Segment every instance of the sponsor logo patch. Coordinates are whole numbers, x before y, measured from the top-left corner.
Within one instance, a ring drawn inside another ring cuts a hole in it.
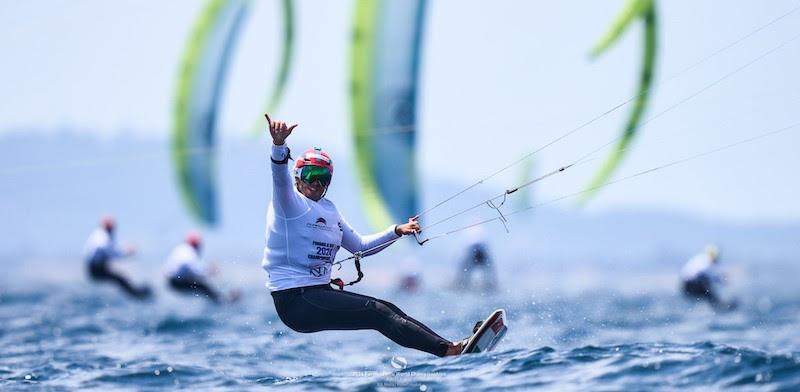
[[[319,264],[309,268],[309,271],[311,275],[316,277],[320,277],[324,276],[328,274],[329,268],[326,264]]]
[[[334,230],[332,228],[327,226],[327,221],[322,217],[318,217],[315,222],[316,223],[306,223],[306,227],[308,228],[326,231],[330,231]]]

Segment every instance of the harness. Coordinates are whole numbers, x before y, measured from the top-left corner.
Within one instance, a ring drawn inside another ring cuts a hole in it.
[[[356,252],[353,256],[354,263],[358,276],[356,280],[350,282],[345,284],[343,280],[340,278],[331,279],[329,284],[337,286],[340,290],[344,290],[344,286],[351,286],[361,281],[364,276],[364,274],[361,269],[361,265],[360,260],[362,256],[361,252]],[[339,270],[341,270],[341,264],[339,264]]]

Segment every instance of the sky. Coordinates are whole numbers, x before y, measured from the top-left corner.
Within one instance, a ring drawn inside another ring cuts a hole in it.
[[[469,184],[549,142],[635,95],[642,31],[640,23],[633,26],[613,48],[596,60],[587,55],[621,8],[624,2],[435,0],[428,3],[420,78],[418,160],[424,182],[444,178]],[[66,129],[108,139],[129,136],[168,141],[178,66],[187,38],[205,2],[190,0],[162,2],[84,0],[76,1],[0,1],[0,155],[3,133],[36,131],[43,136]],[[645,117],[649,119],[617,173],[619,178],[800,122],[800,81],[795,70],[800,69],[800,1],[747,2],[670,0],[658,2],[660,41],[653,98]],[[800,222],[800,188],[795,171],[800,167],[800,129],[794,129],[610,186],[581,208],[572,199],[559,204],[566,209],[583,208],[587,214],[627,208],[659,208],[729,222]],[[350,1],[305,1],[297,1],[297,47],[285,98],[274,117],[301,123],[291,141],[300,149],[319,144],[338,154],[336,158],[353,160],[348,101],[348,58],[354,3]],[[269,94],[278,59],[280,30],[279,1],[259,1],[245,25],[230,68],[219,123],[226,140],[248,138]],[[625,106],[538,153],[532,158],[535,172],[541,174],[571,162],[617,138],[630,107]],[[584,188],[603,161],[596,159],[538,184],[534,192],[537,201],[545,202]],[[484,187],[502,190],[521,180],[518,168],[512,168]],[[470,159],[452,160],[454,151]]]

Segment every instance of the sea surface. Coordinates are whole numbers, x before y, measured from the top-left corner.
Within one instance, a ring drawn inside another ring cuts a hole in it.
[[[720,313],[680,297],[671,278],[616,275],[616,279],[596,279],[600,284],[583,285],[577,290],[563,289],[576,280],[545,275],[525,286],[509,280],[496,293],[452,292],[432,280],[415,294],[365,284],[351,289],[388,299],[444,336],[453,339],[466,338],[473,323],[495,308],[506,308],[511,330],[492,353],[442,358],[404,348],[371,331],[346,331],[299,334],[281,324],[260,276],[249,279],[217,279],[219,287],[241,287],[243,299],[234,305],[215,306],[202,299],[171,294],[162,283],[155,280],[156,298],[145,303],[130,300],[112,286],[92,284],[80,274],[63,279],[50,278],[38,283],[28,274],[22,281],[5,276],[0,291],[0,390],[159,390],[175,388],[245,390],[281,389],[290,390],[405,390],[414,391],[503,389],[508,390],[800,390],[800,299],[794,286],[781,286],[773,282],[792,282],[791,277],[753,277],[765,281],[763,285],[742,285],[724,293],[739,298],[739,310]]]

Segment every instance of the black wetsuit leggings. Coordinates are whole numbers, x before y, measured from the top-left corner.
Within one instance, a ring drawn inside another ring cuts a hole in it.
[[[110,269],[107,262],[103,263],[89,263],[89,274],[92,279],[100,281],[109,281],[115,283],[122,288],[125,292],[134,297],[139,298],[145,298],[149,296],[150,290],[146,287],[139,288],[130,283],[125,277]]]
[[[169,282],[170,286],[177,291],[186,292],[205,296],[215,303],[219,303],[220,297],[218,293],[202,280],[170,278]]]
[[[408,316],[396,306],[386,301],[363,295],[334,289],[328,285],[318,285],[271,292],[278,315],[285,325],[297,332],[308,333],[326,330],[358,330],[365,329],[376,330],[399,345],[427,352],[440,357],[444,356],[451,343],[420,322]]]
[[[716,306],[720,304],[720,301],[713,290],[712,281],[706,277],[698,277],[698,278],[684,282],[683,287],[684,294],[689,297],[697,299],[705,299],[712,305]]]

